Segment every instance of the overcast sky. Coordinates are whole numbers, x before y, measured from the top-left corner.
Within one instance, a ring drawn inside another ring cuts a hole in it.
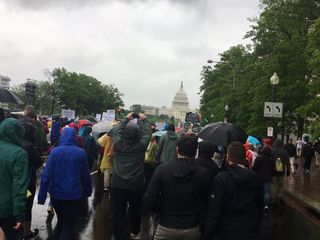
[[[123,98],[127,107],[136,103],[154,106],[165,106],[170,107],[173,97],[179,88],[180,82],[184,81],[185,90],[189,98],[190,106],[196,109],[199,105],[200,72],[208,59],[219,60],[218,54],[226,50],[231,46],[249,42],[242,38],[249,29],[250,22],[246,18],[257,16],[259,12],[259,0],[0,0],[0,74],[12,78],[11,86],[25,82],[27,78],[38,79],[44,79],[43,70],[47,68],[64,67],[68,70],[84,73],[95,77],[105,84],[114,84],[124,94]]]

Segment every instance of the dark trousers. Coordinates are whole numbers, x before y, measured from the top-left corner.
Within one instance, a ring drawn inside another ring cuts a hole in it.
[[[2,218],[4,219],[0,219],[0,226],[5,234],[6,240],[17,240],[19,235],[17,230],[14,229],[15,224],[16,226],[16,222],[15,218]]]
[[[141,217],[140,213],[141,207],[141,200],[143,192],[143,188],[135,189],[126,189],[112,188],[113,215],[113,228],[115,240],[124,240],[128,239],[126,231],[126,212],[128,204],[129,204],[130,227],[131,233],[136,234],[140,233]]]
[[[305,158],[304,169],[306,170],[310,170],[311,163],[312,157],[307,157]]]
[[[56,233],[59,240],[71,240],[73,235],[74,231],[75,224],[77,219],[80,205],[81,201],[80,199],[76,200],[60,200],[52,198],[51,197],[52,204],[54,208],[57,215],[57,220],[58,218],[56,229]]]

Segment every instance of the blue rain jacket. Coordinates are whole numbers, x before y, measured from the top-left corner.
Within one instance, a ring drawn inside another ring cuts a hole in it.
[[[92,190],[92,186],[88,163],[85,151],[77,146],[77,138],[75,130],[72,128],[64,128],[61,138],[60,146],[53,149],[49,157],[42,176],[38,199],[39,204],[44,204],[47,196],[48,191],[53,198],[61,200],[73,200],[91,196]]]

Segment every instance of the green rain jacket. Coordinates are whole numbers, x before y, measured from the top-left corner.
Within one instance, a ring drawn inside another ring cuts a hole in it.
[[[28,167],[28,158],[27,153],[20,147],[20,142],[24,134],[24,129],[22,125],[18,120],[12,118],[8,118],[0,123],[0,219],[14,217],[18,221],[23,220],[26,208],[26,198],[29,174]]]
[[[164,163],[169,163],[174,161],[177,157],[176,151],[177,145],[177,143],[179,139],[179,135],[176,133],[172,131],[168,131],[167,133],[161,136],[159,143],[156,150],[155,156],[155,160]]]

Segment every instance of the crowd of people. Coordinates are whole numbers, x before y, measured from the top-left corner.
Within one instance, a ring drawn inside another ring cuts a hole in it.
[[[144,114],[130,113],[121,122],[115,123],[109,131],[103,133],[96,139],[91,136],[92,127],[86,124],[82,125],[75,122],[62,123],[58,117],[53,117],[49,131],[48,123],[44,120],[40,122],[33,107],[27,106],[22,118],[5,117],[0,108],[0,239],[34,239],[39,233],[39,229],[31,229],[32,208],[36,192],[38,169],[44,166],[36,203],[44,205],[49,192],[49,206],[48,213],[57,215],[56,238],[60,240],[72,240],[79,206],[81,201],[91,196],[93,188],[90,173],[96,165],[99,169],[98,173],[103,175],[104,195],[112,200],[113,234],[115,240],[140,239],[141,221],[141,210],[149,211],[154,227],[153,240],[167,240],[256,239],[260,221],[264,213],[268,213],[272,199],[281,203],[285,176],[302,173],[302,163],[304,160],[304,172],[309,175],[311,162],[314,157],[318,168],[320,163],[320,140],[312,144],[309,137],[305,136],[294,144],[290,138],[284,146],[281,140],[264,139],[260,146],[234,141],[227,146],[225,152],[221,150],[221,146],[216,146],[209,141],[202,141],[193,133],[176,134],[174,124],[167,124],[164,132],[157,132],[155,125],[149,125]],[[125,232],[128,226],[127,215],[129,220],[129,233]],[[273,196],[271,190],[272,185],[275,190]],[[49,135],[50,143],[46,142]]]

